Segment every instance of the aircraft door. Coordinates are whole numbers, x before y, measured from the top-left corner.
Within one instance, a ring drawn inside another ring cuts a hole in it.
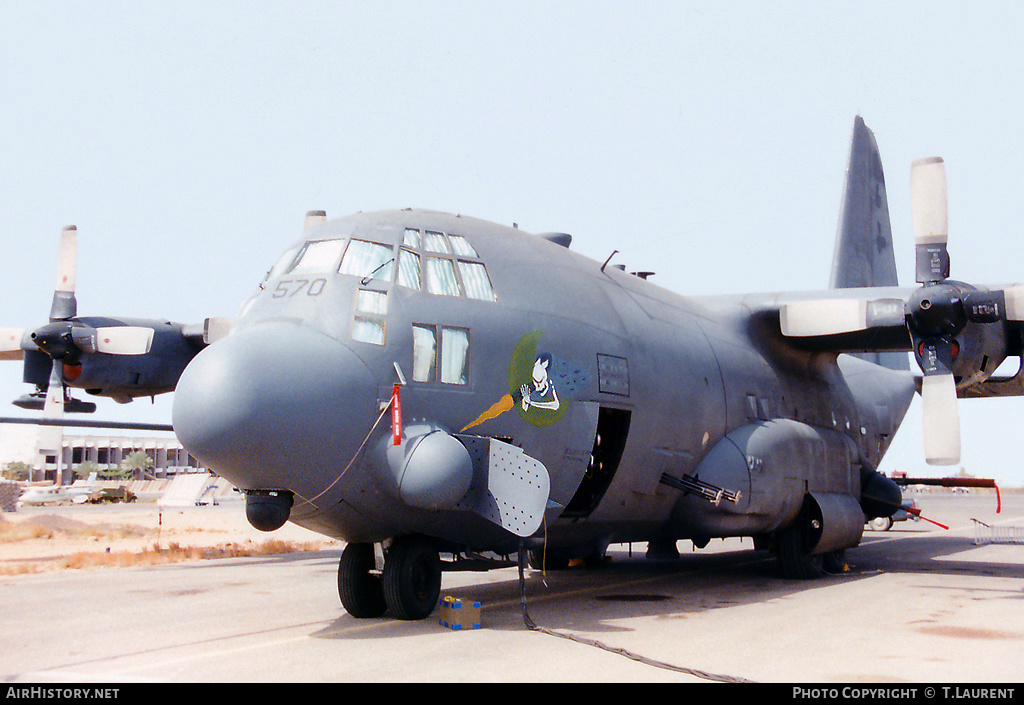
[[[622,457],[629,431],[631,416],[631,410],[601,407],[598,413],[596,432],[593,437],[593,446],[585,473],[566,509],[560,516],[564,518],[584,518],[590,515],[600,502],[611,483]]]
[[[554,446],[549,447],[548,456],[553,459],[550,465],[550,499],[560,507],[564,507],[569,503],[584,477],[590,463],[593,441],[598,425],[599,410],[598,403],[577,401],[571,405],[563,418],[554,428],[560,429],[560,433],[553,437]]]

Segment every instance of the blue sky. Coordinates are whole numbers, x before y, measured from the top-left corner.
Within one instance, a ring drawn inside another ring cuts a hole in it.
[[[901,281],[913,283],[908,178],[912,159],[939,154],[947,163],[953,277],[980,283],[1019,282],[1022,272],[1019,209],[1024,143],[1019,127],[1024,6],[1009,2],[513,2],[23,2],[0,0],[4,98],[0,212],[5,296],[0,297],[0,325],[33,327],[45,321],[52,294],[58,235],[65,223],[79,226],[79,313],[158,317],[187,322],[234,314],[282,250],[299,235],[305,211],[319,207],[335,217],[362,210],[412,206],[459,212],[537,232],[570,232],[577,250],[602,261],[615,248],[628,266],[657,271],[654,282],[685,294],[818,289],[827,286],[853,117],[861,114],[881,145]],[[1024,399],[962,402],[963,464],[971,472],[1024,486],[1016,436]],[[920,460],[920,417],[915,405],[884,468],[939,475]],[[171,397],[123,406],[101,403],[105,418],[169,421]],[[0,404],[26,391],[17,362],[0,368]]]

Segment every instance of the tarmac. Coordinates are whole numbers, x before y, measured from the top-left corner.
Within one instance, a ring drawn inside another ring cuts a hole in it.
[[[888,532],[866,531],[861,546],[847,551],[848,572],[805,582],[783,580],[772,557],[737,539],[716,540],[699,552],[681,540],[679,561],[645,560],[643,544],[612,546],[605,566],[556,571],[526,570],[523,584],[515,567],[480,573],[445,573],[442,594],[482,603],[482,628],[452,631],[433,618],[417,622],[352,618],[341,608],[335,583],[341,543],[315,551],[250,558],[215,559],[149,567],[70,570],[0,577],[0,678],[9,683],[49,683],[556,682],[626,682],[975,685],[1020,683],[1024,678],[1024,544],[1007,541],[993,527],[1024,527],[1024,494],[1004,494],[999,515],[994,494],[915,494],[924,516],[950,526],[947,530],[925,521],[898,523]],[[214,507],[196,507],[181,514],[197,522],[236,522],[242,510],[240,502]],[[49,513],[94,511],[108,521],[146,507],[49,507]]]

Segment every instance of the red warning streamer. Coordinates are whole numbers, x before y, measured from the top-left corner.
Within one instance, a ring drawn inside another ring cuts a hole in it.
[[[394,384],[391,406],[392,435],[393,439],[393,445],[400,445],[402,433],[402,420],[400,394],[400,384]]]

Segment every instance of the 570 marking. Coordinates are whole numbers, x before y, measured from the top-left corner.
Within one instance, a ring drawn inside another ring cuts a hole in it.
[[[294,297],[304,290],[307,296],[318,296],[324,291],[327,281],[323,278],[305,279],[283,280],[279,281],[272,294],[273,298],[277,298]]]

